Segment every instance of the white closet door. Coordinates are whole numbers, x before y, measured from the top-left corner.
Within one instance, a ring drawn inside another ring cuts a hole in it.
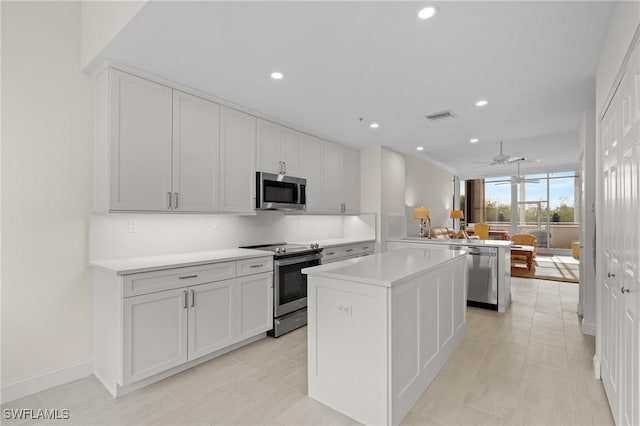
[[[111,69],[111,103],[110,210],[165,211],[169,209],[169,198],[171,190],[172,89],[132,75]]]
[[[185,93],[174,91],[173,104],[173,210],[188,212],[215,212],[218,208],[219,162],[219,105]]]

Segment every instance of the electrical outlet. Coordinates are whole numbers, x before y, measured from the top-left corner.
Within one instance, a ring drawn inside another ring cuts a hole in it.
[[[129,219],[128,222],[128,232],[131,233],[137,233],[137,222],[133,219]]]
[[[352,316],[352,305],[338,305],[337,310],[338,314],[344,315],[347,316]]]

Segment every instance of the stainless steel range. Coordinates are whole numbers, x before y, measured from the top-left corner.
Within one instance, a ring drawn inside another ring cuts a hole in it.
[[[322,250],[317,243],[309,246],[290,244],[284,243],[248,246],[240,247],[251,249],[270,251],[274,253],[274,317],[273,330],[267,334],[277,337],[307,324],[307,277],[301,273],[302,269],[321,264]]]

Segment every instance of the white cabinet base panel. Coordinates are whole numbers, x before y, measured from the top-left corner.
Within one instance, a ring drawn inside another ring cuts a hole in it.
[[[113,383],[102,377],[98,371],[94,370],[93,373],[97,378],[114,398],[120,397],[149,385],[198,365],[206,362],[246,345],[267,337],[265,332],[261,334],[244,340],[220,350],[176,367],[139,381],[127,386],[116,385],[114,389]]]

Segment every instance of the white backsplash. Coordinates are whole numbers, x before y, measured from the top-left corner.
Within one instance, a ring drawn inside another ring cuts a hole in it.
[[[375,215],[343,216],[285,215],[280,212],[263,211],[253,215],[238,215],[118,214],[92,214],[90,221],[90,259],[95,260],[111,259],[229,248],[249,244],[270,243],[284,241],[302,241],[340,238],[375,239]],[[136,233],[129,232],[129,221],[135,222]]]

